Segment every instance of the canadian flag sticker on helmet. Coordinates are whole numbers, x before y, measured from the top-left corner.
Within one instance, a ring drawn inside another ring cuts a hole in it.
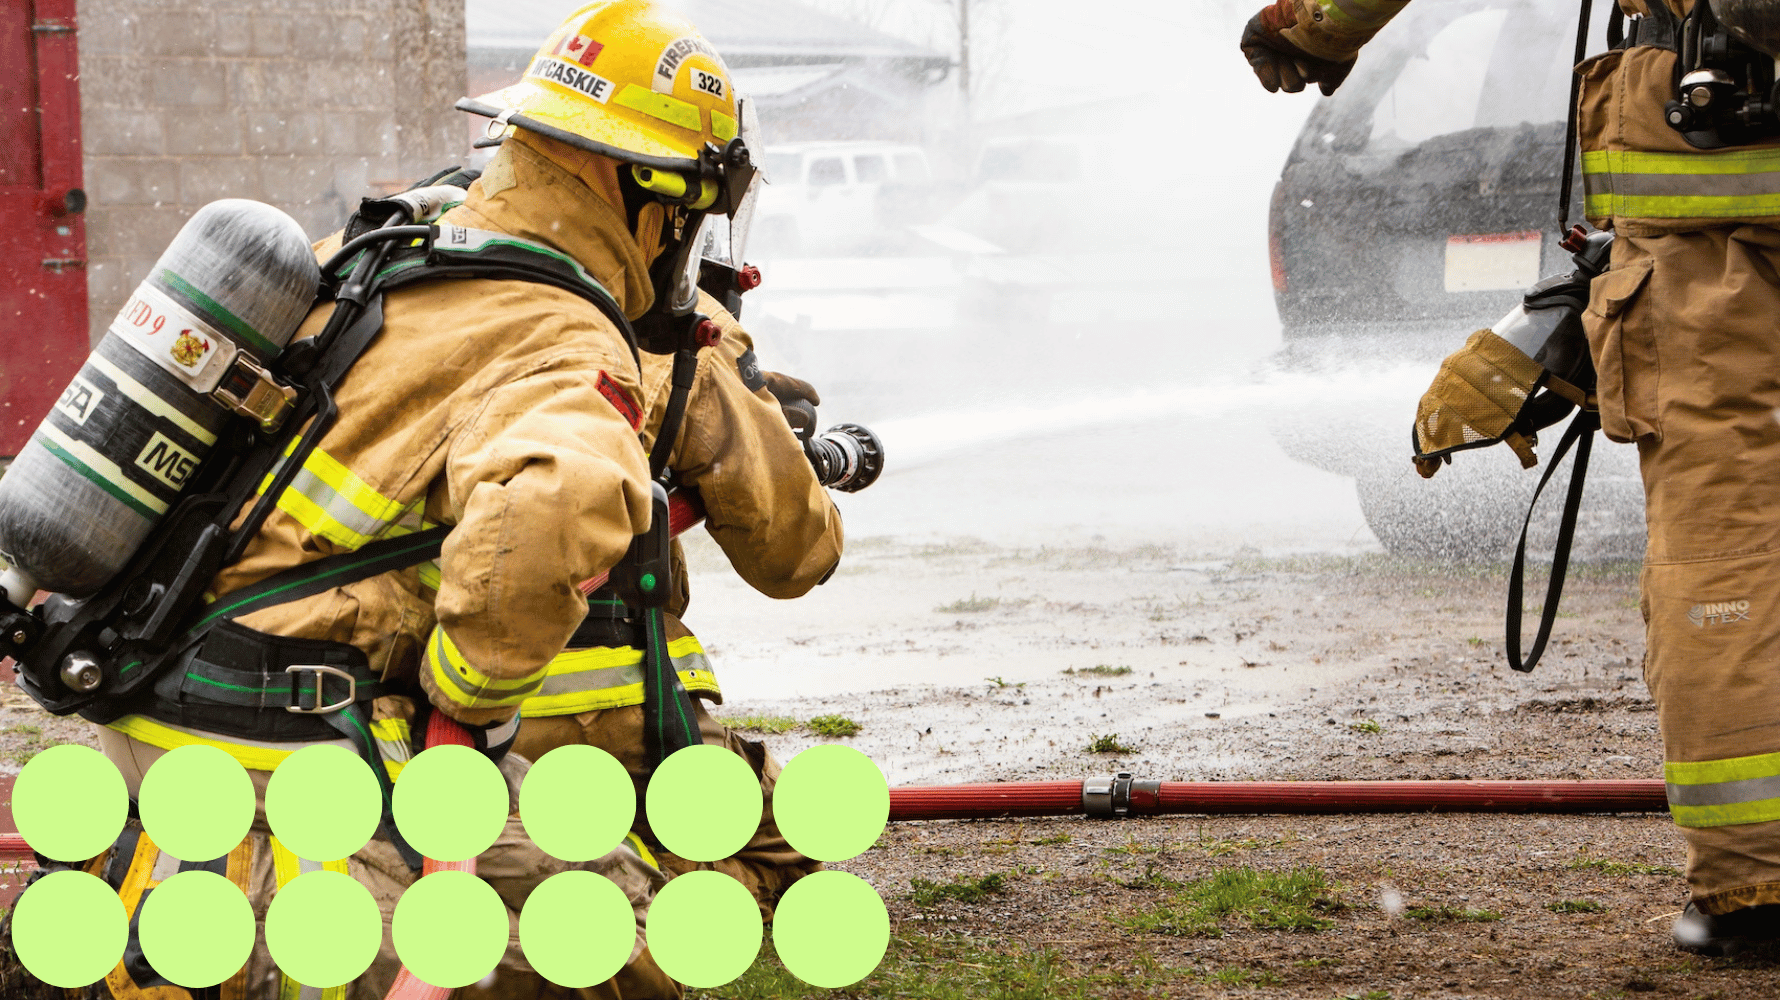
[[[565,33],[551,54],[573,60],[584,67],[591,66],[605,46],[586,35]]]

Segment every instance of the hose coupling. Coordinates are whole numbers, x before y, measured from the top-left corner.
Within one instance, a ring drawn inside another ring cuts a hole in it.
[[[1134,802],[1142,812],[1153,812],[1159,800],[1161,781],[1156,779],[1135,779],[1130,772],[1120,772],[1115,776],[1084,779],[1082,787],[1083,812],[1088,816],[1107,817],[1120,817],[1131,815]]]

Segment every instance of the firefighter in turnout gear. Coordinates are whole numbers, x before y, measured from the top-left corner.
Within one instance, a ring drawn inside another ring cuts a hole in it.
[[[656,967],[641,937],[649,902],[664,879],[633,839],[590,863],[558,862],[531,843],[515,810],[525,760],[506,753],[519,729],[519,706],[542,692],[553,662],[588,613],[577,584],[614,568],[651,525],[651,467],[638,437],[647,409],[637,346],[665,351],[662,332],[699,328],[686,267],[704,212],[731,212],[753,177],[727,68],[690,22],[645,0],[615,0],[581,7],[554,33],[513,88],[459,106],[495,118],[489,133],[506,139],[491,167],[445,208],[430,238],[406,241],[378,277],[419,274],[405,285],[390,277],[351,327],[312,351],[325,372],[336,344],[361,339],[331,391],[336,412],[312,446],[292,431],[289,461],[273,466],[235,514],[244,545],[210,582],[201,630],[128,705],[99,713],[101,743],[134,794],[156,758],[190,744],[219,748],[245,766],[261,798],[251,834],[227,862],[262,923],[276,887],[313,866],[348,872],[367,886],[384,914],[384,943],[368,971],[348,985],[319,992],[282,977],[260,938],[244,970],[221,987],[221,1000],[303,995],[335,1000],[383,998],[401,967],[387,929],[397,898],[419,875],[420,860],[389,816],[391,785],[421,747],[434,712],[461,723],[507,778],[511,810],[504,830],[476,867],[507,905],[512,935],[494,974],[465,994],[480,997],[678,998],[683,990]],[[531,969],[518,945],[517,916],[533,887],[571,867],[607,875],[630,897],[638,933],[627,965],[613,980],[577,990],[548,984]],[[383,785],[385,820],[367,846],[347,859],[296,859],[270,837],[263,802],[271,771],[299,748],[334,743],[364,758]],[[290,598],[261,590],[345,553],[390,553],[408,536],[433,539],[434,562],[411,558],[375,575],[311,574]],[[113,854],[91,864],[140,892],[163,859],[146,837],[126,832]],[[113,997],[184,1000],[185,992],[123,962],[107,982]],[[812,566],[840,544],[826,497],[811,486]],[[366,232],[370,202],[345,230],[315,247],[323,261]],[[299,348],[327,327],[332,303],[319,305],[292,339]],[[780,588],[808,585],[804,558],[790,571],[765,562]],[[731,510],[718,477],[709,488],[713,511]],[[735,522],[744,547],[761,524]],[[709,365],[734,377],[733,355]]]
[[[1780,310],[1780,129],[1758,100],[1719,107],[1771,86],[1772,57],[1780,52],[1780,6],[1767,0],[1620,0],[1623,15],[1632,19],[1618,47],[1582,62],[1576,119],[1588,220],[1614,233],[1610,268],[1593,281],[1582,322],[1598,376],[1599,420],[1609,439],[1638,445],[1646,496],[1648,535],[1640,604],[1646,625],[1645,679],[1658,707],[1671,815],[1688,843],[1686,874],[1693,898],[1672,929],[1678,946],[1716,954],[1740,941],[1780,937],[1780,681],[1771,652],[1780,640],[1780,420],[1780,339],[1773,333]],[[1367,39],[1404,5],[1396,0],[1279,0],[1252,19],[1241,44],[1264,87],[1297,90],[1308,80],[1333,91]],[[1714,49],[1734,53],[1722,66],[1705,64]],[[1714,45],[1680,45],[1680,39],[1709,36]],[[1721,18],[1733,39],[1716,35]]]
[[[832,573],[842,553],[841,518],[798,442],[781,407],[754,358],[751,337],[715,300],[701,293],[700,310],[724,328],[720,344],[701,358],[681,429],[666,461],[680,488],[697,490],[707,513],[706,526],[740,576],[762,593],[779,599],[801,596]],[[631,773],[640,793],[646,781],[641,639],[621,603],[601,591],[590,597],[589,617],[566,651],[553,662],[539,694],[526,701],[515,751],[534,761],[562,744],[587,743],[611,753]],[[703,647],[682,622],[688,600],[683,556],[676,541],[674,578],[680,589],[668,605],[665,633],[675,670],[692,698],[698,728],[705,743],[726,746],[747,760],[761,781],[765,809],[759,830],[741,852],[707,866],[736,877],[754,893],[767,920],[779,895],[795,880],[823,866],[791,849],[773,823],[771,793],[781,767],[762,743],[746,739],[713,719],[702,703],[723,698]],[[658,356],[644,356],[643,389],[648,403],[644,441],[655,448],[669,393],[670,364]],[[669,876],[705,866],[679,858],[655,843],[639,810],[636,829]]]

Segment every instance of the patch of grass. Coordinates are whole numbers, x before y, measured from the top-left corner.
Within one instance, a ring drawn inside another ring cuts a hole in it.
[[[1383,990],[1372,990],[1362,993],[1344,995],[1337,1000],[1392,1000],[1392,995],[1389,991]]]
[[[796,718],[787,716],[757,716],[718,717],[717,721],[729,729],[764,733],[774,735],[782,734],[797,728],[800,724]]]
[[[1249,850],[1264,846],[1260,840],[1253,838],[1229,839],[1202,836],[1196,846],[1210,857],[1220,857],[1244,850]]]
[[[1145,843],[1139,841],[1134,834],[1128,834],[1127,841],[1122,845],[1103,848],[1104,853],[1129,855],[1162,853],[1167,850],[1166,842]]]
[[[1342,964],[1342,959],[1335,956],[1323,956],[1300,961],[1295,963],[1298,967],[1310,969],[1338,966]]]
[[[1577,857],[1567,864],[1569,868],[1575,870],[1594,870],[1605,874],[1618,876],[1639,875],[1666,876],[1679,877],[1681,873],[1676,869],[1669,866],[1632,862],[1625,862],[1608,859]]]
[[[1068,668],[1062,671],[1063,675],[1076,676],[1092,676],[1109,677],[1126,676],[1133,672],[1133,668],[1122,665],[1098,664],[1092,667]]]
[[[1593,913],[1603,912],[1607,909],[1602,903],[1586,900],[1561,900],[1546,904],[1545,908],[1555,913],[1562,914]]]
[[[1368,719],[1354,723],[1349,723],[1347,728],[1358,733],[1369,734],[1377,734],[1383,732],[1383,726],[1374,720]]]
[[[1008,682],[998,675],[984,679],[998,689],[1009,688],[1022,689],[1026,686],[1026,682]]]
[[[1202,978],[1206,983],[1228,986],[1263,987],[1280,985],[1280,978],[1274,973],[1267,970],[1257,970],[1236,966],[1223,968],[1206,974]]]
[[[1432,906],[1410,907],[1403,912],[1410,919],[1432,922],[1493,922],[1501,920],[1503,915],[1496,911],[1482,909],[1460,908],[1444,905],[1436,907]]]
[[[1102,973],[1080,974],[1073,970],[1055,949],[1031,949],[1012,942],[984,940],[960,935],[916,933],[894,934],[882,964],[866,979],[840,992],[810,986],[786,971],[768,939],[754,965],[734,982],[709,990],[690,989],[687,1000],[815,1000],[839,996],[869,1000],[888,1000],[914,997],[926,1000],[1091,1000],[1104,996],[1124,977]],[[1158,977],[1171,971],[1159,965]],[[1147,971],[1139,964],[1139,977]]]
[[[838,715],[825,715],[811,718],[808,722],[809,728],[819,736],[834,738],[848,738],[858,734],[863,729],[859,723],[847,717]]]
[[[1211,877],[1187,882],[1161,904],[1111,919],[1114,923],[1129,930],[1183,936],[1221,937],[1229,925],[1239,921],[1259,930],[1321,931],[1333,926],[1333,921],[1321,915],[1342,908],[1332,897],[1335,888],[1321,869],[1306,867],[1283,873],[1241,867],[1222,870]]]
[[[1053,846],[1071,843],[1073,838],[1069,833],[1060,833],[1055,835],[1037,839],[1030,842],[1033,846]]]
[[[1121,743],[1119,735],[1114,733],[1106,735],[1092,734],[1085,752],[1093,754],[1113,753],[1118,754],[1129,754],[1135,752],[1134,748]]]
[[[956,875],[951,883],[940,883],[918,878],[911,879],[911,890],[909,897],[917,907],[927,908],[944,901],[953,901],[965,903],[976,903],[1006,891],[1007,873],[997,872],[977,878]]]
[[[42,736],[42,730],[39,726],[28,724],[17,724],[0,730],[0,735],[18,735],[33,738],[38,738]]]
[[[970,597],[935,607],[934,611],[942,613],[979,613],[991,610],[1001,605],[1000,599],[996,597],[978,597],[973,591]]]

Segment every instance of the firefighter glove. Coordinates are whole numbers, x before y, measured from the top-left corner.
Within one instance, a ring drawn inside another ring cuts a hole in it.
[[[821,404],[818,391],[806,381],[779,372],[762,371],[767,389],[779,402],[787,421],[800,440],[806,440],[815,432],[816,418],[815,407]]]
[[[1331,95],[1346,78],[1354,63],[1357,47],[1343,58],[1327,58],[1313,55],[1304,48],[1309,30],[1323,21],[1322,10],[1314,0],[1277,0],[1250,19],[1241,37],[1240,48],[1262,85],[1270,92],[1298,93],[1309,83],[1316,83],[1324,95]],[[1325,50],[1325,55],[1339,55]]]
[[[1414,464],[1423,478],[1431,478],[1452,452],[1499,443],[1508,443],[1527,469],[1536,464],[1534,431],[1522,415],[1545,373],[1542,366],[1488,329],[1475,332],[1461,349],[1447,358],[1420,401],[1413,430]]]

